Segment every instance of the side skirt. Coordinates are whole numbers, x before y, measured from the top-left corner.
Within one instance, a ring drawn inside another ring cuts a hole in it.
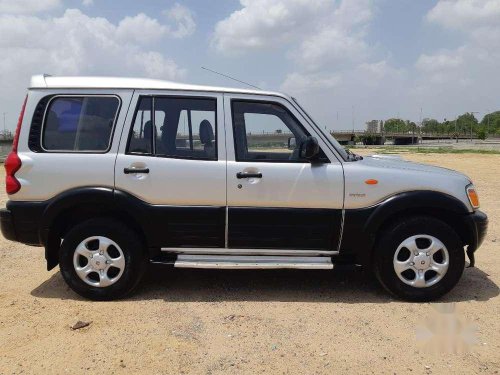
[[[181,268],[227,269],[333,269],[333,264],[330,257],[313,257],[269,256],[248,256],[226,255],[197,255],[179,254],[174,264],[174,267]]]

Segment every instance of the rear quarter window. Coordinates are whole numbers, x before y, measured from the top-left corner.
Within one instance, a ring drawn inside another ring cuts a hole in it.
[[[41,147],[44,151],[75,152],[104,152],[109,149],[113,130],[121,101],[116,96],[57,96],[51,99],[46,110],[41,135]]]

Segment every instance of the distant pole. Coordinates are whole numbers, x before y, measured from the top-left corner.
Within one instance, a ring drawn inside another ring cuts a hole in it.
[[[3,112],[3,125],[4,129],[3,134],[4,140],[6,137],[6,112]]]
[[[457,125],[458,127],[457,121],[458,123],[458,117],[457,115],[455,122],[455,131],[456,139],[456,143],[458,143],[458,129]]]
[[[488,116],[487,123],[487,132],[486,130],[487,135],[489,134],[490,116],[490,111],[491,110],[487,109],[487,115],[485,116]]]
[[[354,134],[354,120],[355,122],[354,117],[354,105],[352,105],[352,130]]]
[[[472,138],[472,123],[471,121],[470,130],[470,141],[472,144],[473,139]],[[478,114],[480,112],[474,111],[476,112],[469,112],[471,113],[473,117],[475,117],[474,114]]]

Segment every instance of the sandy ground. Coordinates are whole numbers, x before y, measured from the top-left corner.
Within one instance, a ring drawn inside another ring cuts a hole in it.
[[[500,163],[500,155],[428,155],[404,155],[409,159],[457,169],[472,177],[479,191],[483,209],[490,217],[490,231],[477,256],[477,268],[467,270],[458,286],[438,304],[412,304],[395,300],[371,280],[364,278],[358,270],[312,271],[210,271],[151,268],[139,289],[131,298],[117,302],[92,302],[84,300],[68,289],[57,269],[47,273],[42,249],[25,246],[0,239],[0,374],[43,373],[100,373],[113,374],[136,373],[164,374],[271,373],[337,374],[342,373],[424,374],[437,373],[471,373],[492,374],[500,372],[500,268],[500,202],[498,190]],[[424,321],[426,317],[443,320],[443,316],[463,321],[466,333],[457,337],[477,340],[466,354],[431,353],[429,342],[417,340],[417,332],[426,332]],[[89,327],[74,331],[69,327],[79,320],[92,321]],[[437,308],[453,309],[456,302],[456,314],[435,316]]]

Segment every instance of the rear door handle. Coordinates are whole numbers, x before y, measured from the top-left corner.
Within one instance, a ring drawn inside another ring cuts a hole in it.
[[[144,174],[150,173],[149,172],[149,168],[124,168],[124,174],[145,173]]]
[[[242,172],[238,172],[236,175],[236,176],[238,179],[249,178],[262,178],[262,173],[256,173]]]

